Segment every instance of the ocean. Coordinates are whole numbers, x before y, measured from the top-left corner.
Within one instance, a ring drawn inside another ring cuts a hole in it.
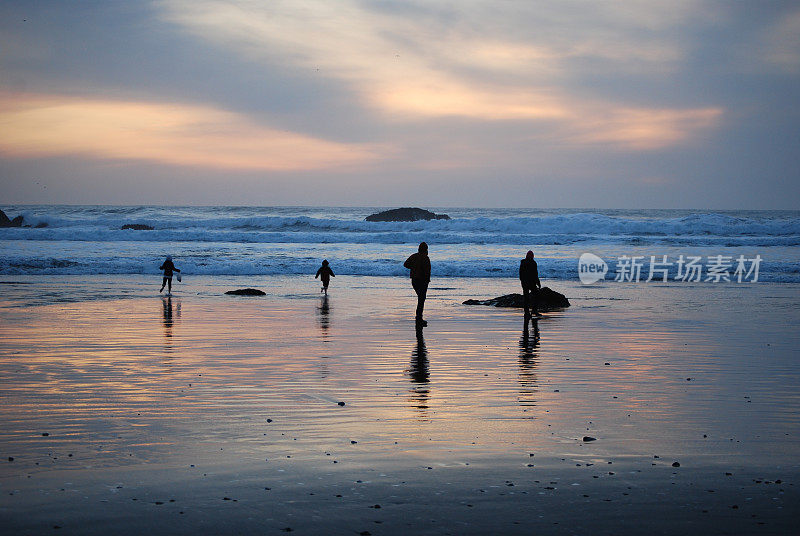
[[[760,259],[757,274],[750,273],[749,279],[771,282],[800,282],[800,211],[598,210],[576,209],[493,209],[425,207],[438,213],[447,213],[453,219],[394,223],[366,223],[365,216],[384,209],[380,207],[237,207],[81,206],[3,206],[9,218],[22,214],[28,227],[0,229],[0,275],[156,274],[165,256],[169,253],[186,276],[313,274],[326,257],[337,275],[399,276],[407,274],[401,263],[421,241],[429,242],[434,278],[487,277],[516,277],[518,262],[529,248],[535,252],[542,279],[578,280],[578,259],[588,251],[608,263],[607,281],[614,281],[622,257],[642,257],[642,280],[646,279],[651,256],[666,263],[670,280],[680,275],[677,259],[697,256],[705,266],[720,255],[729,261],[730,284],[739,283],[733,275],[737,258]],[[121,230],[123,224],[145,224],[154,230]]]

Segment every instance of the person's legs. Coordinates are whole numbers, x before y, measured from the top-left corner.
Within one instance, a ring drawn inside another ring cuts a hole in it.
[[[166,285],[168,281],[168,278],[166,277],[164,277],[162,282],[162,286],[159,291],[160,292],[162,292]]]
[[[530,317],[530,297],[531,289],[524,286],[522,287],[523,291],[524,313],[525,317]]]
[[[418,302],[416,310],[416,318],[419,322],[423,320],[423,313],[427,290],[428,286],[428,282],[421,280],[416,280],[412,279],[412,285],[418,297]]]
[[[170,277],[168,278],[167,279],[168,289],[168,293],[171,294],[171,290],[172,278]]]

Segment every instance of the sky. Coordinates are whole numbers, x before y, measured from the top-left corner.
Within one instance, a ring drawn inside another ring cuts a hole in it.
[[[0,4],[0,204],[322,205],[355,206],[761,209],[800,209],[800,3],[773,1],[448,1],[161,0],[155,1],[6,1]]]

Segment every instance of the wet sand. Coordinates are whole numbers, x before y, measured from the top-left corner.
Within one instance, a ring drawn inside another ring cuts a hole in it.
[[[567,294],[574,306],[525,327],[519,311],[460,305],[462,299],[491,297],[516,290],[514,281],[501,279],[433,280],[426,310],[430,324],[419,337],[413,328],[413,292],[405,279],[337,276],[325,300],[313,279],[296,277],[187,278],[170,300],[157,295],[159,282],[145,277],[101,277],[89,283],[63,275],[46,281],[8,277],[0,299],[0,524],[4,533],[134,534],[247,533],[351,534],[570,534],[789,534],[800,506],[800,365],[797,360],[800,289],[797,285],[610,285],[589,287],[555,281],[550,286]],[[223,296],[225,289],[259,287],[268,294],[259,298]]]

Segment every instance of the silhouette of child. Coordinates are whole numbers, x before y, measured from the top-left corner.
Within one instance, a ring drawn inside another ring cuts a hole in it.
[[[328,260],[323,260],[321,266],[316,273],[315,279],[320,278],[323,285],[320,292],[325,292],[327,295],[327,291],[331,277],[336,277],[332,270],[329,266]]]
[[[162,286],[159,292],[163,292],[164,287],[168,285],[168,294],[171,294],[171,289],[173,272],[182,272],[174,266],[171,255],[167,255],[166,259],[159,269],[164,271]]]

